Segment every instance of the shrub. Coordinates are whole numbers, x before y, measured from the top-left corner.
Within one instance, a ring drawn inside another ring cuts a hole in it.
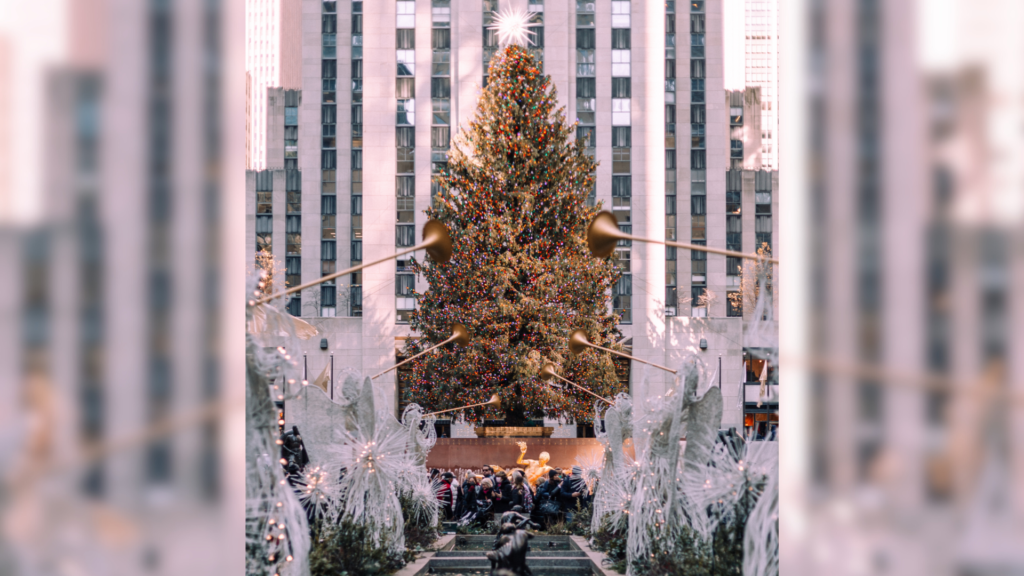
[[[602,522],[600,527],[591,540],[591,547],[605,554],[609,563],[609,567],[620,573],[625,573],[627,566],[627,530],[615,531],[607,520]]]
[[[396,571],[415,558],[415,553],[407,551],[400,553],[393,553],[387,549],[375,546],[372,542],[370,527],[345,520],[335,524],[326,524],[319,529],[319,538],[314,539],[309,556],[311,576],[346,576],[388,574]]]

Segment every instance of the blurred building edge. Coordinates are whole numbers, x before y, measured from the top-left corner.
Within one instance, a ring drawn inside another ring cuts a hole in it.
[[[809,353],[822,368],[811,374],[809,395],[810,517],[804,573],[853,572],[852,565],[882,573],[917,574],[990,574],[1023,572],[1024,445],[1018,441],[1024,415],[1021,342],[1022,223],[1019,206],[998,197],[1008,187],[1020,195],[1021,162],[1010,168],[997,150],[1008,151],[998,129],[1010,106],[1019,118],[1022,100],[1000,95],[990,67],[955,68],[939,73],[920,69],[905,34],[916,25],[910,2],[807,2],[806,94],[801,95],[810,132],[803,154],[806,159],[810,272],[807,308]],[[828,365],[878,367],[877,376],[863,377],[866,372],[833,369]]]
[[[225,87],[242,84],[221,78],[233,50],[224,38],[233,22],[226,15],[230,1],[138,2],[110,0],[94,7],[85,32],[73,25],[70,61],[44,71],[45,97],[40,129],[45,133],[44,220],[30,228],[0,230],[0,256],[8,273],[3,330],[3,381],[12,383],[6,410],[10,469],[5,488],[3,557],[14,573],[151,574],[232,572],[237,545],[229,556],[217,541],[241,541],[240,526],[224,522],[224,505],[228,492],[223,422],[225,392],[224,375],[231,372],[222,355],[226,333],[223,287],[238,284],[224,255],[232,243],[226,197],[228,169],[242,170],[227,160],[227,145],[241,151],[241,137],[231,135],[242,124],[225,114]]]

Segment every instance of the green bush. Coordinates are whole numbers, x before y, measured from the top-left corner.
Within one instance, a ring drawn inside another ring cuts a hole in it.
[[[400,553],[393,553],[372,543],[371,530],[368,526],[345,520],[337,524],[322,525],[318,531],[319,537],[314,539],[309,556],[311,576],[346,576],[388,574],[396,571],[415,558],[415,553],[407,551]]]
[[[428,522],[424,521],[414,521],[413,504],[411,500],[403,496],[400,500],[404,520],[405,518],[404,532],[406,548],[410,550],[419,551],[426,550],[439,538],[441,530],[441,520],[439,515],[437,523],[432,525]]]
[[[605,554],[610,563],[609,567],[619,573],[625,573],[627,566],[627,530],[614,530],[609,521],[603,520],[597,532],[593,534],[591,541],[592,548]]]

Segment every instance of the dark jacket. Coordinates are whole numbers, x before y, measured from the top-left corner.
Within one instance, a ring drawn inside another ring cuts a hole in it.
[[[478,485],[473,485],[469,487],[463,486],[460,487],[459,505],[459,512],[461,516],[468,512],[476,511],[478,495]]]
[[[442,507],[450,508],[453,500],[452,488],[449,482],[442,480],[437,490],[437,498]]]
[[[563,510],[570,511],[586,505],[587,493],[582,477],[566,476],[558,490]],[[573,493],[577,493],[580,495],[574,498]]]
[[[502,478],[500,485],[495,487],[494,491],[496,492],[494,500],[494,512],[498,513],[502,513],[511,509],[512,505],[512,491],[510,483],[506,480]],[[500,493],[500,498],[496,497]],[[497,478],[495,480],[497,483]]]
[[[528,499],[526,494],[527,490],[525,487],[520,487],[512,489],[511,507],[520,506],[524,512],[528,512]]]

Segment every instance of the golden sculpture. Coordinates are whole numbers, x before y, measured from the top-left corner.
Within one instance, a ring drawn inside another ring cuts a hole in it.
[[[516,463],[522,465],[526,465],[526,477],[531,486],[536,487],[539,480],[544,479],[552,467],[546,465],[550,459],[550,455],[546,452],[541,452],[539,456],[539,460],[523,459],[527,451],[527,446],[525,442],[516,442],[521,450],[520,456]]]

